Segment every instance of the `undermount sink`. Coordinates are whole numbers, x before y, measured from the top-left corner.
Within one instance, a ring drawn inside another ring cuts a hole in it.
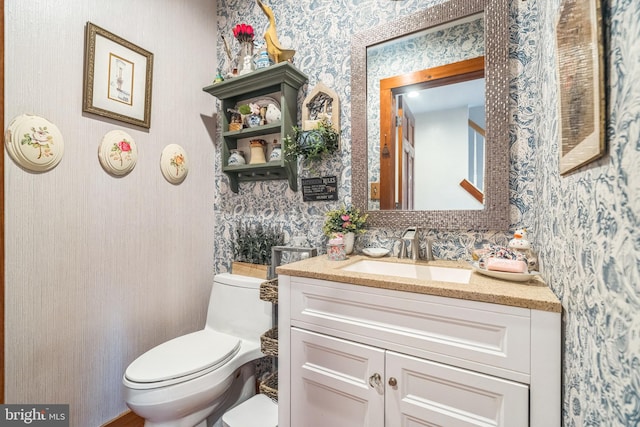
[[[422,265],[399,263],[369,260],[361,260],[342,268],[343,271],[390,276],[394,276],[417,279],[468,284],[472,271],[467,269]]]

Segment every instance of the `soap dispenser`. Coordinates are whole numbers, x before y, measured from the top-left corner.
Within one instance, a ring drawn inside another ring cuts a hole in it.
[[[530,243],[527,237],[527,231],[524,227],[523,229],[519,229],[514,232],[514,237],[509,242],[508,247],[514,251],[521,253],[527,260],[529,271],[537,271],[538,266],[537,257],[533,251]]]

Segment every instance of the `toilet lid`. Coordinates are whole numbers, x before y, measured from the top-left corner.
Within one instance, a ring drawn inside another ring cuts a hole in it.
[[[176,379],[202,371],[211,371],[226,363],[239,351],[241,340],[237,337],[208,329],[204,329],[193,333],[178,337],[155,347],[143,354],[130,364],[125,373],[125,377],[131,381],[141,383],[152,383]]]

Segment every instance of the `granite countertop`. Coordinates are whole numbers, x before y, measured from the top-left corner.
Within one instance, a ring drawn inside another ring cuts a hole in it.
[[[562,312],[562,305],[540,276],[536,276],[528,282],[515,282],[497,279],[473,272],[468,284],[433,281],[375,274],[354,272],[341,270],[341,268],[364,259],[373,259],[363,255],[353,255],[342,261],[330,261],[325,254],[277,267],[276,272],[281,275],[295,276],[333,281],[358,285],[446,297],[463,299],[554,312]],[[425,261],[417,261],[387,257],[374,259],[377,261],[407,263],[415,263],[433,266],[462,268],[472,270],[471,266],[466,261],[449,261],[445,260]]]

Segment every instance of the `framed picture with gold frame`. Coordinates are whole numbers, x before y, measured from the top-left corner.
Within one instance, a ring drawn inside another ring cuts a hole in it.
[[[559,133],[560,173],[566,174],[604,155],[606,147],[605,122],[604,65],[602,34],[602,16],[599,0],[563,0],[561,6],[556,28],[557,45],[560,125]]]
[[[86,28],[83,111],[143,127],[150,128],[153,62],[153,54],[102,28],[87,21]]]

